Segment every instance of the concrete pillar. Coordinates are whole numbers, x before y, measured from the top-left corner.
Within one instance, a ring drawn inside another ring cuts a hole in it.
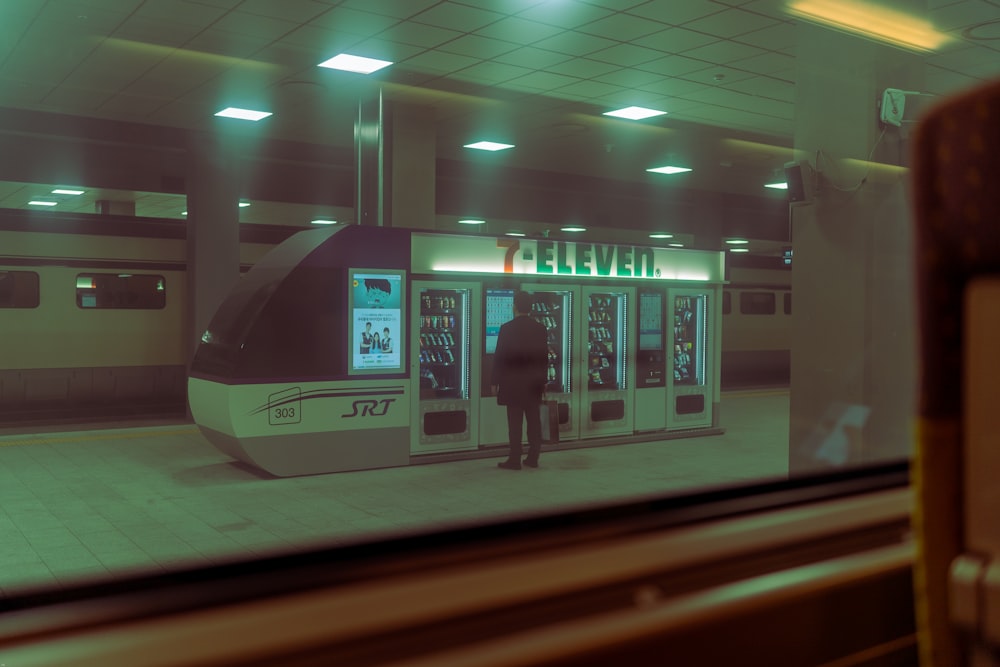
[[[869,165],[869,161],[898,165],[905,161],[905,133],[892,126],[883,131],[878,120],[878,100],[886,87],[920,90],[923,67],[917,55],[802,22],[798,24],[796,124],[795,145],[797,159],[807,160],[817,172],[814,199],[791,207],[794,259],[792,275],[793,310],[789,471],[793,474],[824,467],[906,456],[912,440],[909,430],[913,407],[915,326],[911,293],[909,213],[905,169]]]
[[[388,146],[386,111],[381,88],[370,92],[362,93],[359,99],[355,130],[356,190],[355,203],[355,222],[360,225],[379,226],[391,226],[391,201],[387,198],[391,188],[391,169],[387,168],[386,161],[391,152]]]
[[[239,171],[235,151],[220,137],[209,135],[193,137],[189,149],[189,161],[186,181],[187,193],[187,291],[191,334],[189,356],[193,355],[197,343],[208,326],[217,309],[239,279],[240,273],[239,222]]]

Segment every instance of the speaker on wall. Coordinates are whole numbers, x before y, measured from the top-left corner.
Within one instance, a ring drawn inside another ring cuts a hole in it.
[[[799,203],[811,201],[814,197],[815,183],[815,173],[807,161],[789,162],[784,165],[789,201],[793,203]]]

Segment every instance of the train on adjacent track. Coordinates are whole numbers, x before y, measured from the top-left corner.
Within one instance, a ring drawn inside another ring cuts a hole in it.
[[[181,415],[186,411],[186,369],[193,351],[188,329],[185,221],[50,214],[7,210],[0,213],[0,326],[5,340],[0,349],[0,424],[42,420]],[[791,271],[779,269],[732,268],[722,298],[721,389],[788,385],[790,371]],[[247,271],[264,253],[301,228],[264,225],[241,225],[240,267]]]

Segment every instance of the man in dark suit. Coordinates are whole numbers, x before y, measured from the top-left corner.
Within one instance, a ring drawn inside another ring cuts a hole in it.
[[[540,407],[545,386],[548,356],[547,333],[545,326],[531,318],[532,296],[526,292],[520,291],[514,295],[514,318],[500,327],[494,359],[492,383],[496,389],[498,404],[506,406],[510,449],[506,460],[497,464],[502,469],[519,470],[521,466],[522,441],[522,425],[526,420],[529,449],[523,465],[537,468],[541,444],[541,428]]]

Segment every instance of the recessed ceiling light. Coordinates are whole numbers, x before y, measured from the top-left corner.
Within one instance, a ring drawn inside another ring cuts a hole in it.
[[[638,120],[667,114],[666,111],[657,110],[634,106],[630,106],[622,109],[606,112],[602,115],[624,118],[634,120]]]
[[[188,215],[188,211],[186,210],[184,211],[182,211],[181,214],[182,216],[186,216]]]
[[[561,231],[568,232],[583,232],[587,229],[579,226],[567,226],[561,228]]]
[[[750,249],[746,248],[730,248],[729,251],[735,253],[748,253]]]
[[[464,145],[465,148],[490,151],[496,151],[509,149],[514,147],[514,145],[489,141],[481,141]]]
[[[314,219],[310,221],[311,224],[320,225],[332,225],[337,224],[337,220],[325,219]]]
[[[239,119],[243,120],[258,121],[273,114],[269,112],[233,107],[228,107],[214,114],[215,116]]]
[[[650,168],[645,171],[666,174],[673,174],[693,171],[692,169],[683,167],[667,165],[659,167]]]
[[[672,247],[681,248],[685,246],[681,243],[677,243],[675,242],[673,243],[669,243],[668,246]]]
[[[774,189],[787,190],[788,186],[787,182],[775,182],[773,183],[765,184],[764,187]]]
[[[251,206],[251,202],[247,201],[240,201],[237,205],[241,208],[243,208]]]
[[[389,61],[353,55],[345,53],[341,53],[325,61],[321,62],[318,66],[326,68],[334,69],[356,73],[367,74],[377,71],[393,64],[393,62]]]
[[[741,245],[750,243],[745,239],[734,238],[732,239],[725,239],[725,243],[732,245]]]
[[[58,202],[47,201],[37,200],[32,200],[28,202],[29,205],[40,206],[57,206]]]
[[[458,220],[458,224],[469,225],[480,225],[485,224],[486,221],[482,219],[474,219],[468,218],[470,219],[462,219]]]
[[[504,234],[507,236],[518,237],[522,237],[526,236],[526,234],[522,232],[516,231],[509,231]]]
[[[649,238],[660,239],[664,239],[673,238],[673,234],[663,233],[653,233],[649,234]]]
[[[85,190],[69,189],[54,189],[51,194],[68,195],[80,195],[84,194]]]

